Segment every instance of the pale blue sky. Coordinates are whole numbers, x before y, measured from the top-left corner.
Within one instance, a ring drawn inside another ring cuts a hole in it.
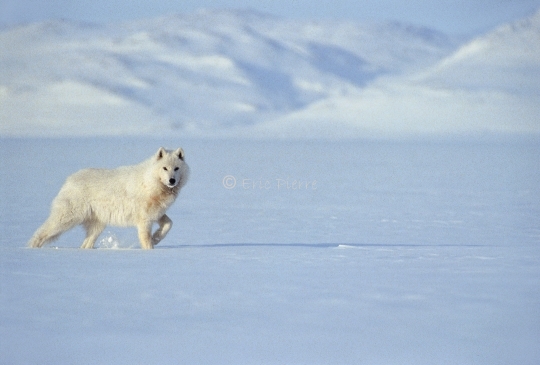
[[[221,9],[251,9],[276,15],[281,17],[304,20],[343,19],[361,22],[374,21],[396,20],[401,22],[427,26],[451,34],[463,34],[472,35],[486,31],[502,23],[514,20],[528,15],[540,7],[540,0],[361,0],[335,0],[331,1],[311,0],[157,0],[150,1],[108,0],[0,0],[0,25],[6,26],[43,20],[59,18],[100,23],[145,18],[174,13],[190,13],[200,8]]]

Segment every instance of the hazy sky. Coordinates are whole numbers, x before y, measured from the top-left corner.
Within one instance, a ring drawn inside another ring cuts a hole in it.
[[[540,7],[540,0],[362,0],[335,0],[331,1],[309,0],[142,0],[0,0],[0,25],[7,26],[43,20],[59,18],[100,23],[145,18],[173,13],[191,13],[200,8],[221,9],[252,9],[286,18],[306,20],[344,19],[362,22],[392,20],[426,26],[452,34],[476,34],[490,29],[502,23],[527,16]]]

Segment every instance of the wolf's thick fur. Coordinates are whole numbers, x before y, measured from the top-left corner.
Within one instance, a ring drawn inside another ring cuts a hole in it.
[[[165,237],[172,225],[172,221],[165,213],[175,200],[180,190],[186,183],[190,169],[184,161],[184,151],[180,148],[174,151],[167,150],[160,148],[154,156],[137,165],[120,167],[115,169],[83,169],[68,177],[52,204],[50,216],[34,234],[28,243],[29,247],[41,247],[77,225],[83,225],[86,231],[86,238],[80,248],[93,248],[95,241],[107,225],[122,226],[136,226],[142,249],[151,249]],[[152,236],[152,225],[157,222],[159,226]]]

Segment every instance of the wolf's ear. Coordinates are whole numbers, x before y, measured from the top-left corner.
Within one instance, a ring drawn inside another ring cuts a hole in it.
[[[178,148],[174,153],[177,157],[183,161],[184,159],[185,154],[182,148]]]
[[[155,156],[158,161],[165,156],[167,152],[166,151],[163,147],[160,147]]]

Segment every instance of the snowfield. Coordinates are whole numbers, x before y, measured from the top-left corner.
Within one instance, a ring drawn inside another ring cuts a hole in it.
[[[397,24],[362,25],[339,22],[294,22],[248,11],[203,11],[197,13],[107,25],[52,21],[0,30],[0,364],[67,364],[396,365],[538,365],[540,361],[540,70],[540,12],[466,41],[427,29]],[[159,146],[184,148],[192,176],[168,214],[175,223],[167,237],[151,252],[140,250],[135,229],[106,228],[94,250],[79,250],[84,235],[77,228],[43,249],[26,249],[26,243],[48,215],[50,204],[68,175],[87,167],[110,168],[138,163],[152,155]]]
[[[0,246],[0,364],[203,364],[538,364],[540,357],[540,144],[537,139],[459,140],[423,140],[403,142],[321,141],[303,142],[132,138],[80,139],[1,139],[0,144],[1,161]],[[167,238],[150,253],[139,249],[135,229],[107,228],[95,250],[77,250],[83,239],[83,230],[73,230],[45,249],[25,249],[26,242],[48,214],[49,205],[66,177],[82,167],[113,167],[136,163],[152,154],[158,146],[183,147],[193,175],[168,214],[175,223]]]

